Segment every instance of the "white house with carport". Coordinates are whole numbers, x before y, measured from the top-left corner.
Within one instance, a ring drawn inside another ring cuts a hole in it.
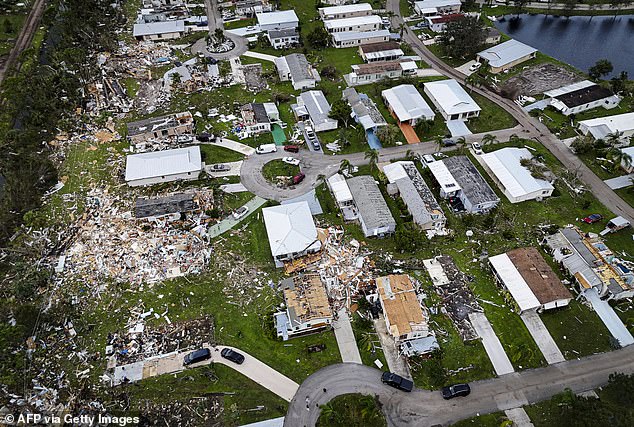
[[[296,53],[294,53],[282,57],[276,58],[275,62],[281,82],[290,80],[292,85],[295,90],[303,90],[311,88],[314,88],[317,82],[321,81],[321,77],[317,71],[308,61],[305,55]]]
[[[307,201],[300,202],[285,204],[261,209],[262,211],[270,247],[276,266],[282,267],[285,261],[290,261],[321,250],[322,244],[318,237],[318,233]]]
[[[182,37],[185,33],[185,20],[173,20],[171,21],[167,21],[147,23],[134,24],[133,29],[133,35],[135,39],[149,41],[158,41],[176,39]]]
[[[363,45],[359,47],[359,53],[362,59],[367,63],[383,61],[392,61],[397,60],[403,57],[404,53],[397,42],[391,41],[386,42]]]
[[[585,120],[579,122],[579,130],[585,135],[591,134],[596,139],[602,139],[611,134],[615,134],[620,133],[622,141],[626,141],[634,135],[634,112],[630,112],[622,114]]]
[[[490,67],[490,72],[496,74],[512,68],[512,67],[535,57],[538,51],[537,49],[513,39],[494,46],[493,46],[482,51],[477,54],[476,58],[479,63],[488,63]]]
[[[143,186],[182,180],[193,180],[198,179],[199,175],[203,168],[199,146],[190,146],[190,147],[144,153],[127,155],[126,162],[125,180],[129,186]]]
[[[263,13],[257,13],[256,16],[259,27],[261,31],[266,32],[272,30],[276,30],[297,28],[299,24],[299,20],[294,10],[286,10],[282,11],[278,11]]]
[[[394,79],[415,76],[418,69],[418,67],[415,61],[402,58],[398,60],[358,64],[351,65],[352,72],[348,74],[344,75],[344,79],[349,86],[363,85],[377,82],[386,79]]]
[[[490,265],[499,283],[508,290],[518,306],[520,313],[547,310],[567,306],[573,297],[569,291],[561,282],[557,275],[546,262],[537,249],[530,247],[515,249],[503,254],[497,255],[489,258]]]
[[[424,91],[438,109],[443,117],[447,120],[466,120],[479,116],[481,109],[456,80],[450,79],[446,80],[424,83]]]
[[[377,184],[372,176],[364,175],[360,175],[347,180],[348,186],[352,194],[358,213],[358,218],[365,237],[382,237],[394,233],[396,228],[396,223],[386,202]]]
[[[540,201],[545,198],[551,196],[554,189],[552,183],[547,180],[535,178],[529,169],[521,164],[523,159],[531,160],[533,156],[527,148],[506,147],[492,152],[480,155],[479,158],[482,162],[484,167],[511,203],[517,203],[529,200],[535,200]]]
[[[617,107],[621,99],[618,95],[613,94],[611,90],[598,85],[588,80],[579,82],[543,93],[549,100],[549,105],[567,116],[580,113],[592,109],[600,107],[607,109],[611,109]]]
[[[431,16],[435,16],[443,14],[454,14],[460,12],[462,4],[460,0],[425,0],[414,2],[414,11],[419,15],[424,17]]]
[[[343,215],[345,221],[353,221],[359,218],[353,196],[343,175],[337,173],[327,179],[327,184],[333,195],[337,204]]]
[[[338,125],[338,121],[329,117],[331,107],[322,91],[313,90],[301,93],[296,99],[297,103],[290,106],[297,120],[302,120],[310,122],[315,132],[327,131],[337,129]]]
[[[329,20],[342,19],[363,16],[367,16],[371,15],[373,11],[371,5],[367,3],[359,3],[357,4],[350,4],[338,6],[320,8],[318,9],[321,19],[325,21]]]
[[[324,22],[324,26],[329,33],[354,32],[354,31],[359,32],[373,31],[381,29],[382,21],[380,17],[376,15],[370,15],[368,16],[359,16],[350,18],[329,20]]]
[[[362,32],[354,31],[334,33],[332,34],[332,38],[334,47],[339,48],[354,47],[367,44],[383,42],[386,42],[390,40],[390,32],[387,30],[377,30],[373,31],[366,31]]]
[[[418,91],[415,86],[408,84],[404,84],[388,89],[382,91],[382,96],[390,112],[402,123],[406,123],[414,126],[419,120],[434,120],[435,114],[422,96]]]

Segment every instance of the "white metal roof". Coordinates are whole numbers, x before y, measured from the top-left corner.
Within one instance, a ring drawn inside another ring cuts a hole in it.
[[[375,31],[358,32],[354,31],[333,33],[333,39],[336,41],[342,41],[355,40],[375,38],[382,37],[390,37],[390,32],[387,30],[377,30]]]
[[[322,91],[320,90],[311,90],[300,94],[298,98],[301,99],[301,102],[306,109],[311,119],[316,126],[323,123],[337,121],[329,117],[331,107]]]
[[[376,15],[370,15],[368,16],[360,16],[340,19],[328,20],[324,22],[324,26],[328,29],[342,28],[347,27],[352,27],[362,25],[368,25],[372,24],[380,26],[382,21],[380,17]]]
[[[383,166],[383,171],[389,183],[393,183],[399,179],[404,178],[408,178],[408,176],[400,161],[398,162],[390,163]]]
[[[366,58],[370,60],[374,59],[400,57],[404,56],[404,52],[400,49],[389,49],[381,51],[371,52],[364,53]]]
[[[420,10],[428,8],[433,9],[450,6],[461,6],[461,0],[421,0],[423,1],[418,1],[414,3],[416,7]]]
[[[446,80],[424,83],[424,86],[438,103],[445,113],[450,115],[482,110],[455,79]]]
[[[457,182],[443,161],[435,161],[435,162],[429,163],[427,165],[432,174],[441,187],[446,193],[453,192],[461,189],[460,185]]]
[[[511,294],[518,305],[521,311],[531,310],[540,307],[541,305],[537,298],[512,262],[506,253],[495,256],[489,258],[490,263],[500,279]]]
[[[299,22],[299,20],[294,10],[285,10],[283,11],[278,11],[263,13],[257,13],[256,15],[259,25],[269,25],[286,23]]]
[[[174,21],[167,21],[148,23],[134,24],[133,29],[133,36],[135,37],[148,35],[165,34],[171,33],[184,32],[185,28],[185,20],[176,20]]]
[[[520,164],[522,159],[532,159],[532,154],[525,148],[507,147],[480,156],[498,180],[513,197],[522,197],[537,191],[552,190],[555,188],[547,181],[534,178],[529,170]]]
[[[625,132],[629,132],[634,130],[634,112],[586,120],[580,121],[579,124],[580,127],[586,127],[591,134],[596,138],[604,138],[608,133]]]
[[[352,195],[345,179],[341,174],[335,174],[328,179],[328,183],[334,194],[335,198],[338,203],[345,202],[353,200]]]
[[[191,147],[137,154],[128,155],[126,159],[126,169],[125,180],[128,181],[172,175],[191,172],[198,172],[202,169],[201,160],[201,155],[199,146],[191,146]]]
[[[488,61],[489,64],[493,67],[501,67],[533,53],[537,52],[537,49],[513,39],[507,41],[486,49],[478,53],[478,56]]]
[[[322,12],[322,15],[326,16],[338,14],[366,11],[372,11],[372,6],[367,3],[360,3],[358,4],[353,4],[336,6],[320,8],[320,12]]]
[[[578,82],[565,86],[559,88],[544,92],[545,96],[553,98],[559,96],[581,89],[595,85],[593,81],[585,80],[584,81]]]
[[[262,209],[263,216],[271,250],[274,257],[276,256],[295,253],[302,252],[316,244],[320,244],[317,238],[317,232],[309,206],[307,201],[300,202],[275,206]]]
[[[435,115],[433,111],[418,91],[413,85],[406,84],[387,89],[382,91],[382,95],[392,109],[394,113],[401,122],[422,117],[434,117]]]

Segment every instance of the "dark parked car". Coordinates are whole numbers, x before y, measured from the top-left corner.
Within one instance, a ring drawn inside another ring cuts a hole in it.
[[[224,358],[229,360],[237,364],[241,364],[244,362],[245,358],[243,355],[229,348],[224,348],[221,352],[221,356]]]
[[[302,172],[300,172],[300,173],[294,176],[293,179],[293,184],[297,184],[301,183],[304,179],[305,178],[305,174]]]
[[[444,399],[451,399],[455,397],[464,397],[469,395],[471,390],[469,384],[457,384],[441,388],[442,395]]]
[[[213,136],[210,134],[206,132],[204,132],[202,133],[197,135],[197,137],[198,141],[203,142],[208,142],[213,139]]]
[[[219,172],[228,171],[231,169],[230,166],[229,166],[225,164],[215,164],[210,166],[210,170],[214,172]]]
[[[603,219],[602,215],[598,214],[592,214],[582,219],[582,221],[586,223],[591,224],[595,223]]]
[[[385,372],[382,374],[381,381],[390,386],[406,392],[411,392],[413,388],[413,382],[396,374],[389,372]]]
[[[285,145],[284,148],[285,151],[294,153],[298,153],[299,151],[299,147],[296,145]]]
[[[448,146],[452,146],[456,145],[456,141],[452,140],[454,139],[447,138],[446,139],[442,139],[444,140],[442,141],[443,145],[447,147]]]
[[[200,349],[192,352],[188,354],[184,357],[183,364],[185,366],[203,361],[211,358],[211,353],[209,349],[205,348],[204,349]]]

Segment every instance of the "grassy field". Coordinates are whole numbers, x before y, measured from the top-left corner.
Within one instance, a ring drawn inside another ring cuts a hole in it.
[[[247,19],[242,19],[234,21],[226,22],[223,25],[225,30],[230,30],[239,28],[243,28],[248,26],[252,26],[256,24],[257,24],[257,22],[256,18],[245,18]]]
[[[355,394],[340,395],[321,407],[322,411],[315,427],[382,427],[387,426],[386,420],[381,412],[381,404],[376,397],[367,395]]]
[[[460,421],[456,423],[452,424],[452,427],[505,427],[503,426],[511,427],[510,425],[504,424],[508,419],[504,413],[500,411],[501,412],[497,412],[478,416]]]
[[[484,97],[476,93],[470,93],[471,96],[482,109],[478,118],[470,119],[468,122],[468,128],[474,133],[481,133],[514,127],[517,123],[513,117],[501,107]]]
[[[238,161],[243,160],[245,156],[235,151],[222,147],[209,144],[201,144],[200,147],[202,156],[202,160],[207,164],[234,162]]]
[[[0,57],[8,55],[13,47],[16,39],[26,18],[26,14],[14,14],[4,15],[0,14]]]
[[[351,323],[363,364],[374,367],[377,367],[374,362],[378,359],[386,368],[387,364],[383,352],[381,348],[378,336],[371,322],[361,317],[358,313],[353,315]]]
[[[130,385],[125,388],[130,398],[131,410],[144,410],[146,402],[154,404],[167,404],[176,401],[183,402],[204,396],[218,396],[225,406],[221,416],[223,426],[236,426],[267,419],[279,417],[285,415],[287,408],[287,402],[241,374],[226,366],[219,364],[188,370],[174,375],[166,375],[145,380],[136,385]],[[170,393],[164,392],[170,389]]]
[[[286,163],[281,160],[274,160],[265,164],[262,169],[262,174],[269,182],[274,183],[278,182],[278,177],[292,177],[296,175],[300,172],[299,166],[293,165]]]

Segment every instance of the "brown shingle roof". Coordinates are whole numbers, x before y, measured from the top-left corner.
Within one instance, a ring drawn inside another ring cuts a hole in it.
[[[528,285],[540,303],[545,304],[558,300],[564,299],[568,299],[572,297],[570,293],[536,248],[529,247],[527,248],[520,248],[509,251],[507,255]]]
[[[389,41],[390,42],[385,42],[373,43],[365,45],[360,46],[360,49],[365,53],[370,53],[398,49],[401,47],[397,42]]]

